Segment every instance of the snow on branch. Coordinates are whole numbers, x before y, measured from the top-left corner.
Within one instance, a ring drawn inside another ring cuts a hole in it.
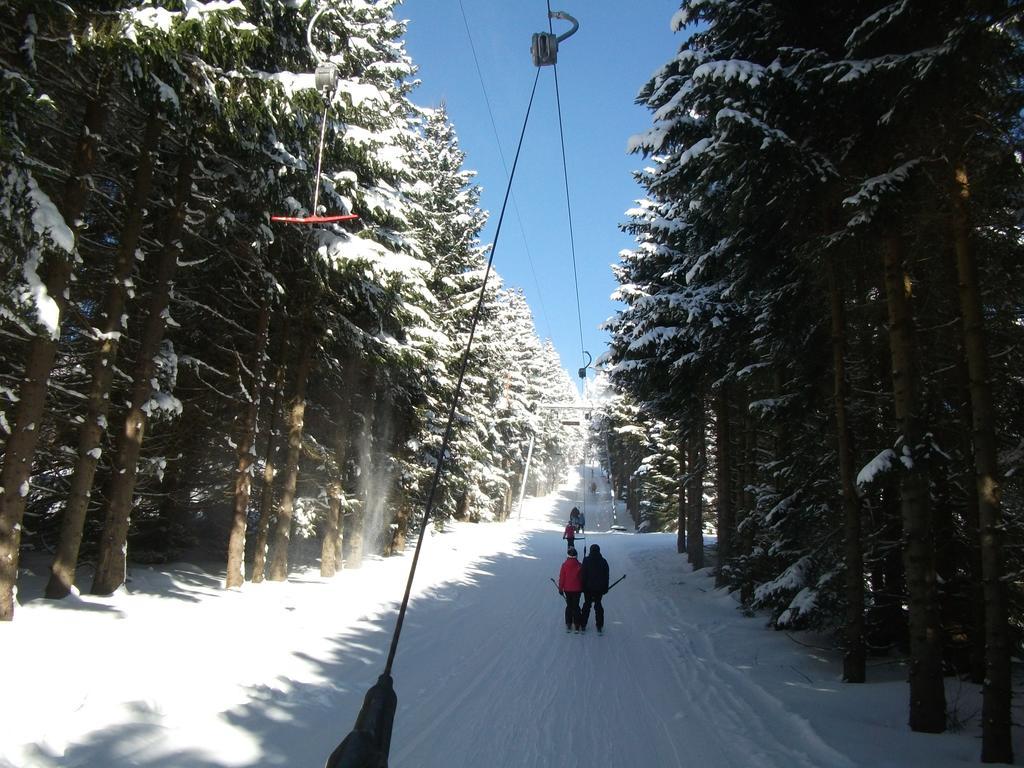
[[[722,60],[704,63],[698,66],[694,71],[692,75],[693,80],[698,81],[705,79],[722,80],[726,82],[735,81],[746,84],[753,88],[761,85],[761,79],[766,70],[763,66],[749,61],[741,60]]]
[[[772,602],[778,602],[780,597],[784,600],[786,594],[795,594],[788,602],[788,607],[775,619],[775,627],[780,628],[792,625],[804,616],[812,613],[817,604],[821,579],[817,584],[813,584],[815,565],[812,556],[805,555],[792,564],[773,580],[760,584],[754,591],[754,605],[765,605]]]
[[[923,162],[923,158],[915,158],[888,172],[865,180],[855,194],[847,197],[841,202],[846,206],[865,209],[848,223],[851,227],[870,221],[874,212],[882,202],[885,197],[899,192],[910,176],[912,171]]]
[[[832,71],[826,81],[839,74],[838,83],[848,83],[878,72],[898,71],[910,67],[915,78],[920,78],[926,75],[936,61],[941,58],[958,54],[956,47],[947,43],[909,53],[895,55],[891,54],[869,59],[848,59],[831,64],[826,68]]]
[[[137,44],[139,32],[155,32],[170,35],[176,25],[191,22],[205,23],[209,20],[216,20],[221,14],[238,12],[242,14],[248,14],[242,0],[211,0],[211,2],[200,2],[196,0],[186,0],[184,12],[170,11],[164,8],[154,7],[133,8],[124,11],[122,35],[129,41]],[[248,21],[232,22],[232,28],[239,32],[255,32],[257,28]]]
[[[900,466],[900,460],[896,453],[890,448],[886,448],[878,454],[859,471],[856,480],[856,484],[859,489],[864,489],[871,485],[881,478],[889,474]]]
[[[41,239],[45,240],[69,254],[73,253],[75,246],[74,234],[51,199],[38,185],[31,173],[25,170],[17,171],[12,169],[8,175],[5,186],[15,194],[23,195],[27,201],[31,212],[31,221],[33,229]]]
[[[629,155],[643,150],[647,154],[660,151],[674,125],[672,122],[663,122],[642,133],[633,135],[628,139],[626,149]]]
[[[23,284],[20,301],[34,307],[38,323],[53,340],[59,338],[60,308],[38,271],[47,247],[64,252],[70,256],[75,251],[75,235],[52,200],[39,186],[29,170],[12,168],[0,184],[1,217],[11,222],[20,230],[26,257],[22,265]]]
[[[670,327],[660,326],[651,329],[635,339],[631,341],[627,347],[628,351],[635,352],[645,349],[652,345],[658,348],[681,334],[681,329],[677,327]]]
[[[865,18],[849,35],[844,44],[846,48],[851,49],[869,42],[876,32],[883,30],[885,26],[903,14],[908,8],[908,0],[901,0],[898,2],[892,3],[886,6]]]
[[[674,13],[670,21],[670,30],[677,33],[687,25],[698,20],[703,10],[712,7],[722,5],[722,0],[687,0],[679,10]]]

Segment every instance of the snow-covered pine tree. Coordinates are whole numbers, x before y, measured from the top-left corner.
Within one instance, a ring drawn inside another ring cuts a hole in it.
[[[539,406],[545,404],[575,402],[579,397],[550,342],[542,342],[538,336],[531,311],[521,290],[510,289],[502,292],[496,308],[495,329],[501,329],[499,367],[505,382],[505,398],[501,404],[508,409],[507,415],[499,412],[508,447],[517,446],[525,459],[531,432],[534,440],[533,456],[530,469],[530,485],[538,493],[547,493],[564,474],[578,449],[582,433],[562,424],[559,412]]]
[[[654,112],[655,128],[633,141],[654,163],[640,178],[650,192],[629,225],[641,247],[623,256],[621,294],[630,308],[613,321],[613,376],[646,402],[657,403],[681,389],[716,394],[719,554],[733,583],[774,611],[776,624],[817,621],[829,626],[846,598],[847,679],[863,679],[859,524],[865,522],[851,490],[851,472],[891,440],[892,417],[884,404],[850,398],[849,392],[873,392],[895,363],[900,372],[893,401],[913,420],[897,426],[897,450],[913,459],[914,471],[879,472],[891,450],[860,472],[862,501],[874,526],[867,533],[872,611],[881,615],[887,592],[903,583],[897,557],[900,521],[890,513],[899,482],[914,567],[910,593],[912,636],[940,638],[934,612],[958,613],[959,574],[978,571],[954,531],[976,529],[964,470],[973,448],[961,439],[966,388],[929,371],[965,368],[950,352],[962,344],[951,332],[956,278],[951,259],[934,268],[930,254],[954,251],[949,231],[983,237],[962,224],[963,186],[946,158],[963,156],[963,137],[980,135],[969,116],[982,114],[988,126],[1009,116],[987,100],[998,92],[1012,106],[1015,59],[1008,9],[1001,4],[967,17],[955,2],[925,11],[924,4],[867,2],[792,13],[780,3],[684,3],[674,22],[704,24],[640,94]],[[934,648],[912,640],[919,675],[912,682],[911,725],[924,730],[943,727],[941,687]],[[994,172],[1012,152],[1006,128],[973,145]],[[846,588],[840,591],[832,529],[836,497],[844,499]],[[732,314],[707,320],[692,299],[703,288],[733,303]],[[930,591],[931,535],[942,550],[942,592]],[[832,337],[832,403],[825,402],[821,386],[828,328]],[[943,83],[986,83],[985,89],[961,88],[978,97],[949,100]],[[998,183],[987,212],[972,199],[971,213],[984,218],[1006,209]],[[929,495],[939,500],[931,533],[924,510]],[[885,252],[891,257],[888,292],[878,267]],[[912,333],[910,320],[938,330],[937,334]],[[897,311],[886,330],[885,294]],[[735,533],[726,516],[735,507],[741,516]],[[809,304],[801,298],[818,294],[829,300]]]
[[[54,597],[72,588],[79,551],[91,558],[101,537],[84,512],[103,507],[113,474],[119,502],[103,542],[103,592],[115,588],[124,574],[125,556],[171,558],[186,547],[220,548],[229,541],[229,585],[241,579],[247,528],[269,535],[275,504],[274,451],[265,448],[280,429],[285,393],[303,413],[290,419],[289,494],[302,557],[312,557],[308,544],[318,526],[327,531],[319,552],[356,563],[364,545],[381,552],[397,546],[423,484],[422,446],[430,443],[428,362],[479,281],[480,246],[471,245],[465,266],[446,265],[447,315],[429,283],[435,272],[413,220],[423,210],[415,195],[419,176],[410,159],[417,125],[407,97],[412,66],[401,45],[402,28],[388,2],[336,6],[322,15],[313,32],[315,44],[338,64],[342,82],[326,98],[309,87],[315,59],[304,42],[307,24],[321,3],[129,1],[69,13],[60,3],[44,13],[27,4],[3,20],[4,89],[15,109],[2,115],[4,159],[14,171],[3,179],[4,318],[3,373],[6,382],[24,377],[18,364],[57,301],[44,290],[47,269],[26,256],[73,242],[63,261],[75,267],[69,307],[45,395],[55,405],[35,429],[38,446],[25,487],[32,518],[27,546],[62,535],[52,577]],[[550,345],[540,344],[527,307],[502,299],[485,315],[471,372],[477,386],[464,414],[474,426],[464,447],[467,496],[482,520],[508,513],[531,432],[538,436],[537,476],[548,486],[565,468],[574,438],[557,420],[529,409],[544,394],[573,390]],[[65,238],[58,204],[77,136],[57,123],[60,115],[85,115],[96,73],[110,69],[107,130],[82,132],[89,142],[103,141],[88,202],[76,223],[88,236]],[[360,213],[357,225],[315,230],[269,224],[269,214],[310,209],[315,184],[324,209]],[[115,472],[105,423],[141,425],[143,429]],[[471,189],[456,201],[467,206],[463,232],[476,232],[482,217]],[[309,379],[301,399],[296,373],[306,345]],[[13,430],[16,391],[10,387],[2,423]],[[321,125],[326,133],[322,172],[314,179]],[[256,544],[254,578],[262,576],[266,544]],[[182,158],[195,158],[190,184],[178,171]],[[253,504],[250,477],[264,476]],[[172,220],[180,221],[180,235],[166,235]],[[518,344],[510,345],[505,331],[514,325]],[[287,546],[279,546],[279,560],[287,570]]]
[[[105,3],[76,12],[66,6],[55,6],[52,13],[37,14],[27,7],[17,14],[24,26],[20,31],[5,26],[5,41],[22,50],[29,78],[22,80],[39,88],[36,108],[21,115],[22,140],[12,144],[29,166],[41,162],[55,174],[69,171],[63,186],[76,189],[63,213],[51,204],[50,231],[60,231],[59,219],[71,220],[67,233],[88,228],[90,237],[72,239],[77,267],[73,277],[70,257],[44,261],[41,283],[34,260],[27,261],[34,284],[41,288],[50,280],[50,288],[33,292],[51,312],[52,330],[32,338],[27,378],[43,389],[26,393],[18,409],[37,409],[31,433],[46,435],[43,407],[48,375],[53,368],[65,386],[51,387],[55,392],[89,391],[88,398],[102,398],[103,383],[83,384],[75,356],[118,331],[102,331],[110,319],[109,304],[106,319],[92,318],[105,300],[106,259],[122,235],[132,237],[121,203],[122,191],[132,186],[130,173],[123,173],[118,152],[122,142],[132,141],[131,131],[140,126],[134,100],[140,91],[158,92],[151,105],[158,102],[166,85],[150,66],[164,54],[173,55],[176,35],[166,33],[162,8],[137,12],[132,3]],[[67,516],[54,573],[56,592],[67,592],[74,569],[80,517]],[[62,112],[72,114],[82,109],[87,117],[80,144],[71,159],[61,157],[65,131],[53,119]],[[230,27],[239,9],[196,7],[187,25],[190,35],[211,25],[219,30]],[[105,417],[94,401],[89,409],[91,435],[80,438],[79,464],[88,464],[100,454],[95,427],[102,429]],[[30,468],[35,445],[16,429],[6,450],[6,466]],[[132,33],[137,25],[162,37],[163,53],[153,57],[141,56]],[[110,150],[102,156],[104,181],[89,181],[88,172],[98,164],[97,144],[101,139]],[[78,497],[88,494],[88,468],[76,475]],[[87,187],[100,192],[104,203],[91,208],[86,206]],[[31,204],[11,217],[27,216],[41,222],[38,204]],[[68,329],[69,309],[81,331],[61,336],[61,325]],[[76,278],[70,292],[58,287]],[[107,112],[121,113],[125,119],[121,122]],[[78,424],[85,419],[73,408]],[[45,509],[53,509],[52,500],[46,500]],[[55,478],[67,474],[54,468]],[[65,456],[76,452],[68,446]],[[43,36],[36,35],[42,22]],[[40,156],[34,147],[45,148]]]
[[[534,458],[542,463],[537,465],[543,471],[547,484],[548,491],[553,490],[569,468],[582,462],[586,424],[576,419],[566,419],[555,411],[542,410],[539,414],[541,434],[544,438],[539,449],[535,445]],[[579,402],[579,393],[551,340],[546,338],[542,343],[541,356],[533,362],[539,369],[535,379],[545,402]],[[564,421],[579,421],[579,424],[565,424]]]
[[[486,250],[477,240],[487,218],[479,206],[480,189],[473,183],[474,172],[464,169],[465,158],[443,104],[436,109],[423,109],[422,135],[411,163],[417,173],[417,185],[409,192],[420,204],[411,216],[432,271],[428,284],[437,301],[436,309],[442,333],[432,347],[426,442],[422,443],[427,467],[436,466],[442,435],[482,285],[486,266]],[[477,521],[499,517],[506,494],[500,467],[495,466],[490,438],[492,389],[489,385],[500,372],[494,369],[489,347],[491,336],[485,331],[493,315],[492,307],[501,279],[492,270],[471,349],[444,472],[435,505],[440,519],[450,516]]]
[[[756,10],[739,3],[725,8],[699,9],[685,5],[675,22],[685,24],[689,13],[704,13],[713,24],[687,41],[679,54],[639,94],[655,114],[655,127],[632,140],[634,149],[651,154],[654,165],[638,176],[652,194],[634,211],[629,230],[638,238],[639,250],[623,254],[619,294],[632,308],[613,320],[613,377],[642,395],[649,406],[677,415],[681,401],[717,393],[721,429],[731,426],[741,451],[732,452],[738,474],[728,482],[729,495],[718,500],[724,510],[737,509],[743,536],[733,539],[729,514],[722,516],[720,569],[730,569],[732,555],[743,558],[734,571],[746,598],[753,598],[753,585],[767,569],[759,553],[771,550],[757,545],[768,503],[796,492],[756,482],[757,444],[766,442],[766,422],[781,420],[783,408],[815,414],[817,409],[799,408],[804,393],[798,388],[777,389],[788,378],[768,371],[797,365],[813,335],[789,332],[797,318],[795,297],[808,290],[808,275],[784,259],[787,237],[776,227],[783,202],[796,193],[802,200],[807,191],[781,188],[801,183],[810,170],[820,172],[822,164],[816,157],[803,157],[783,130],[775,128],[761,92],[781,100],[793,90],[758,47],[779,22],[772,16],[758,21]],[[756,402],[756,419],[748,410]]]
[[[404,80],[412,67],[398,39],[404,29],[392,16],[392,2],[340,8],[322,15],[314,30],[314,43],[338,63],[342,81],[331,96],[320,185],[322,202],[332,211],[358,211],[362,228],[357,236],[340,229],[317,231],[307,253],[317,277],[318,363],[309,396],[316,402],[331,399],[335,405],[355,411],[362,420],[367,444],[355,446],[364,466],[352,495],[360,497],[360,508],[351,522],[372,537],[371,546],[378,548],[389,523],[389,502],[407,459],[391,459],[417,430],[416,402],[422,397],[419,375],[423,358],[417,339],[433,334],[426,264],[407,215],[414,206],[401,189],[414,178],[405,160],[413,131]],[[362,367],[361,385],[373,387],[373,393],[352,393],[359,402],[342,403],[327,394],[343,379],[349,366]],[[308,178],[315,165],[316,143],[298,160],[277,153],[278,167],[288,175]],[[319,423],[326,429],[340,420],[359,435],[359,424],[347,413],[341,420],[327,412]],[[309,292],[300,290],[294,297],[297,310],[308,303]],[[338,440],[326,435],[316,437],[322,445],[338,446]],[[301,12],[303,25],[318,6]],[[308,118],[308,124],[319,128],[317,116]],[[286,545],[281,527],[279,551]],[[283,13],[268,6],[268,13]]]
[[[67,62],[52,61],[50,47],[38,48],[40,25],[43,39],[76,37],[87,31],[92,18],[80,19],[63,8],[37,14],[30,4],[21,4],[3,18],[5,61],[18,68],[4,67],[12,109],[3,122],[4,178],[2,182],[4,245],[4,263],[14,267],[5,276],[4,320],[23,334],[24,342],[10,352],[25,363],[17,374],[18,390],[8,389],[8,399],[15,404],[10,418],[4,418],[6,437],[0,491],[0,620],[12,620],[24,517],[37,445],[43,432],[49,378],[57,362],[58,348],[69,310],[68,295],[88,199],[89,178],[101,154],[100,142],[107,116],[109,62],[98,45],[95,58],[87,61],[71,51],[73,67],[80,66],[81,93],[67,80]],[[55,132],[59,112],[78,116],[71,137]],[[49,131],[32,131],[33,121],[47,125]],[[49,143],[45,138],[56,133],[60,140]]]
[[[197,7],[188,11],[127,9],[118,17],[124,39],[138,44],[144,55],[136,54],[137,74],[160,83],[160,98],[173,105],[167,112],[175,131],[168,148],[175,169],[170,184],[154,199],[170,201],[157,220],[155,254],[144,275],[150,286],[135,324],[128,329],[137,345],[131,353],[135,361],[128,367],[133,378],[122,427],[115,432],[111,480],[92,591],[102,594],[113,592],[125,579],[127,542],[139,469],[148,424],[153,418],[180,413],[181,403],[170,391],[176,378],[177,355],[171,340],[165,340],[166,329],[177,327],[172,304],[179,264],[188,263],[190,231],[201,225],[210,209],[206,206],[189,222],[194,185],[202,188],[207,177],[200,158],[213,152],[218,133],[230,133],[230,122],[238,113],[221,107],[221,100],[210,82],[223,70],[241,61],[254,39],[254,30],[244,19],[243,6]],[[178,65],[178,57],[187,52],[198,53],[184,66]],[[212,185],[206,184],[206,191],[216,200]],[[154,463],[162,468],[164,460],[158,456]],[[144,69],[137,59],[147,61]]]
[[[872,126],[850,143],[850,153],[862,166],[854,169],[846,203],[853,214],[849,227],[880,245],[885,258],[894,370],[893,390],[901,429],[894,449],[907,469],[900,471],[909,592],[911,653],[919,662],[911,679],[911,728],[942,731],[940,648],[929,643],[956,592],[957,576],[948,565],[959,560],[984,585],[986,662],[982,760],[996,762],[1011,760],[1005,596],[1002,592],[1001,508],[997,492],[1000,476],[990,393],[999,386],[989,370],[981,308],[983,292],[975,276],[974,243],[986,242],[995,254],[1006,229],[972,226],[970,215],[1000,218],[1017,194],[1003,185],[1003,170],[1020,164],[1006,163],[1018,148],[1011,136],[1019,125],[1021,60],[1019,30],[1007,22],[1017,11],[1010,2],[967,8],[959,2],[911,3],[865,9],[846,39],[843,55],[823,69],[831,94],[860,103],[870,93]],[[948,380],[932,374],[953,349],[960,353],[949,362],[970,384],[950,387]],[[914,333],[915,327],[942,327],[959,314],[964,327],[963,336]],[[969,532],[968,548],[979,547],[980,558],[966,556],[953,533],[959,516]],[[971,198],[974,175],[989,178],[986,206]],[[969,420],[974,444],[957,440]],[[988,299],[993,308],[1002,303],[995,288]],[[968,398],[970,409],[947,405]],[[950,253],[935,266],[932,253]],[[950,424],[950,413],[959,413],[961,425]],[[1001,325],[998,312],[990,312],[995,325]],[[997,257],[985,266],[999,270]],[[928,571],[933,556],[938,575]],[[963,471],[964,482],[949,482]]]

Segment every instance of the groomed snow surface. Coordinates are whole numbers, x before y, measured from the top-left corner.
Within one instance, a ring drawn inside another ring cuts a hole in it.
[[[425,542],[394,669],[398,705],[389,764],[394,768],[568,766],[792,768],[802,766],[964,766],[979,762],[978,688],[950,678],[946,695],[963,729],[937,736],[910,733],[907,727],[906,669],[896,660],[873,660],[866,686],[840,683],[840,657],[820,638],[767,631],[763,618],[743,616],[733,596],[714,588],[709,569],[692,573],[670,535],[615,532],[607,483],[588,467],[550,497],[527,499],[521,518],[498,524],[455,524]],[[0,764],[7,766],[185,767],[258,766],[319,767],[351,728],[366,691],[382,672],[412,551],[401,557],[368,560],[362,567],[323,581],[314,570],[296,574],[286,583],[247,584],[237,593],[222,590],[223,571],[189,564],[131,570],[128,587],[109,598],[83,596],[57,602],[41,599],[48,563],[27,559],[15,621],[0,626],[5,665],[0,710]],[[613,577],[628,576],[607,595],[605,635],[565,633],[562,602],[552,582],[566,553],[561,534],[571,506],[585,503],[588,530],[581,546],[600,543]],[[594,476],[599,493],[583,493]]]

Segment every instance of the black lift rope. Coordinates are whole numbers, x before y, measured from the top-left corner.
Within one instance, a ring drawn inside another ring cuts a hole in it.
[[[486,296],[486,287],[492,268],[493,261],[540,74],[539,67],[532,88],[504,198],[478,299],[473,313],[468,340],[462,356],[457,383],[449,409],[438,460],[432,480],[406,585],[384,670],[373,687],[368,691],[354,728],[329,757],[325,768],[374,768],[387,765],[393,721],[397,705],[397,697],[393,689],[392,669],[407,609],[414,577],[427,527],[432,517],[434,501],[453,429],[456,411],[460,398],[476,328]]]
[[[480,292],[473,314],[468,338],[460,364],[457,382],[449,409],[437,463],[432,479],[408,577],[383,673],[367,693],[353,729],[328,758],[326,768],[386,768],[393,724],[397,706],[397,697],[393,688],[392,670],[426,530],[433,516],[433,506],[449,445],[476,329],[486,296],[486,289],[527,127],[542,66],[556,64],[558,44],[576,31],[578,23],[565,12],[552,12],[548,1],[549,33],[534,35],[532,52],[537,70],[523,122]],[[557,70],[554,66],[556,96],[572,254],[574,280],[581,346],[583,342],[579,292],[565,156],[565,144],[558,91]],[[556,38],[550,27],[553,17],[572,22],[573,30]]]
[[[557,65],[557,61],[552,63],[555,92],[564,184],[574,286],[581,355],[581,360],[591,357],[585,348],[582,324],[582,315],[572,213],[565,140],[561,107]],[[581,510],[585,518],[587,509],[586,476],[584,471],[580,479]],[[552,14],[550,0],[547,0],[547,5],[549,24],[549,33],[553,35],[553,19],[559,17]],[[585,388],[586,370],[590,363],[585,361],[583,366],[579,370],[579,377],[582,381]],[[584,444],[583,467],[586,468],[587,456],[587,441],[585,437]]]

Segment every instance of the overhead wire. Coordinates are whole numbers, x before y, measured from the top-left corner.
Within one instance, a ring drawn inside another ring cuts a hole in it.
[[[456,410],[460,399],[476,328],[486,297],[486,285],[492,270],[493,259],[510,195],[515,172],[518,163],[540,73],[538,69],[532,88],[502,206],[496,227],[494,242],[489,254],[479,297],[473,313],[468,339],[461,360],[457,382],[449,409],[436,467],[431,483],[406,586],[383,674],[390,675],[407,609],[414,577],[427,527],[432,517],[434,502],[455,420]]]
[[[565,144],[558,75],[557,62],[552,67],[554,79],[557,113],[562,160],[563,178],[566,197],[566,202],[575,294],[581,356],[585,353],[585,347],[583,335],[581,307],[572,215],[571,199],[570,195]],[[549,31],[553,34],[553,29],[550,0],[547,1]]]
[[[583,334],[581,305],[572,213],[571,199],[567,167],[567,159],[560,96],[557,61],[552,66],[554,81],[559,135],[562,161],[563,179],[565,192],[574,288],[575,292],[577,319],[580,343],[581,361],[585,362],[586,352]],[[581,473],[581,490],[583,513],[586,514],[586,500],[585,473]],[[554,35],[550,0],[547,1],[549,33]],[[586,385],[585,374],[586,369],[585,365],[580,369],[584,390]],[[585,468],[587,459],[586,450],[587,442],[584,438],[584,453],[583,460]]]
[[[495,139],[498,154],[507,178],[509,174],[487,89],[483,76],[471,30],[462,0],[458,1],[467,36],[490,122]],[[511,197],[513,208],[523,241],[524,248],[532,277],[536,289],[542,317],[548,333],[548,338],[553,338],[550,321],[547,314],[542,291],[537,274],[515,195]]]
[[[428,525],[433,517],[434,504],[453,431],[457,409],[462,392],[476,330],[487,295],[486,291],[526,132],[541,72],[539,66],[532,87],[506,189],[495,231],[493,244],[489,252],[478,299],[473,312],[468,337],[459,366],[459,373],[446,418],[445,427],[418,534],[408,577],[392,637],[384,670],[377,682],[367,693],[354,728],[328,758],[327,768],[345,768],[357,765],[382,764],[386,765],[397,698],[393,689],[391,674],[409,602],[413,583]]]

